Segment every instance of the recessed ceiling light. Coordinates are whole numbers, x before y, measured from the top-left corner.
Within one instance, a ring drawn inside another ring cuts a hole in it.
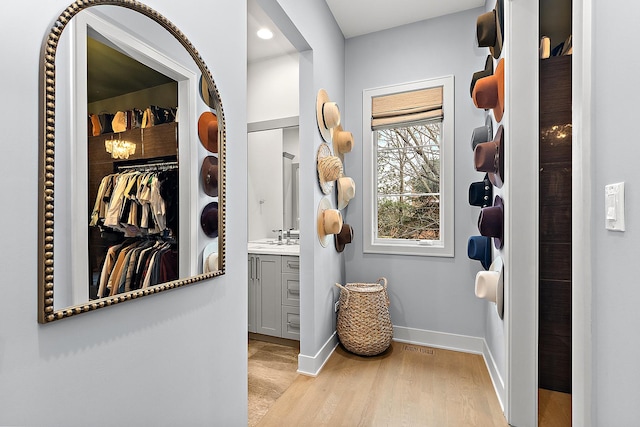
[[[268,40],[272,38],[273,38],[273,32],[270,30],[266,28],[261,28],[257,33],[258,37],[262,38],[260,39]]]

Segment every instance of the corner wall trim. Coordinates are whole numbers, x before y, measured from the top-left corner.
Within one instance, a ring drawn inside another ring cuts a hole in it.
[[[304,375],[315,377],[319,374],[321,370],[326,363],[333,352],[338,345],[339,341],[338,342],[337,332],[334,332],[328,340],[316,354],[315,356],[308,356],[301,354],[298,355],[298,373]]]

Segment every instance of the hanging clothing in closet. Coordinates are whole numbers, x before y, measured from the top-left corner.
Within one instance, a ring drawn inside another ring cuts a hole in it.
[[[106,297],[133,290],[142,289],[162,283],[178,279],[178,254],[174,244],[158,239],[144,239],[129,239],[122,243],[112,246],[107,250],[107,254],[102,267],[98,285],[97,298]]]

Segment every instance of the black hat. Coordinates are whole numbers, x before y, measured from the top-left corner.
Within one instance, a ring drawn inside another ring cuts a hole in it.
[[[473,206],[484,207],[490,206],[492,202],[493,196],[493,186],[489,179],[488,174],[485,174],[484,179],[481,181],[471,183],[469,189],[469,204]]]
[[[205,206],[201,214],[201,226],[204,233],[209,237],[218,237],[218,202],[211,202]]]

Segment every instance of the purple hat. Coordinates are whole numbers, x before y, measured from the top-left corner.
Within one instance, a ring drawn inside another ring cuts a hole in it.
[[[468,258],[480,261],[485,270],[489,269],[490,264],[492,259],[491,248],[491,241],[489,237],[483,236],[471,236],[468,240]]]
[[[486,207],[481,210],[478,221],[478,228],[481,235],[494,238],[494,243],[497,249],[501,249],[503,247],[504,217],[503,201],[500,196],[496,196],[494,200],[493,206]]]
[[[209,237],[218,237],[218,202],[211,202],[205,206],[201,214],[201,226],[204,233]]]

